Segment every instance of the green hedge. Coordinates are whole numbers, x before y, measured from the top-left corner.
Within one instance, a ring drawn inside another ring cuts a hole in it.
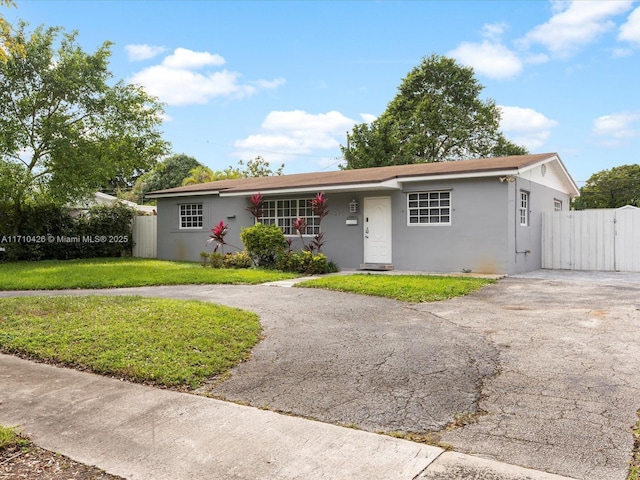
[[[111,206],[95,206],[90,208],[87,214],[72,216],[72,209],[53,205],[32,205],[24,207],[19,215],[9,206],[0,204],[0,261],[8,261],[54,259],[60,260],[79,258],[106,257],[115,257],[131,255],[133,245],[132,226],[135,211],[124,204],[118,203]]]

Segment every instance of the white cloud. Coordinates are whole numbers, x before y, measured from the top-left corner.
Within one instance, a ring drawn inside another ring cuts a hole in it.
[[[143,85],[148,93],[171,105],[205,104],[212,98],[223,96],[234,96],[239,97],[248,96],[256,92],[256,88],[250,85],[242,85],[238,83],[238,73],[225,71],[203,74],[182,69],[173,69],[160,65],[147,68],[136,74],[129,80],[134,83]]]
[[[210,66],[214,67],[222,65],[226,62],[222,56],[205,52],[197,52],[183,48],[177,48],[172,54],[165,57],[161,63],[144,69],[132,76],[128,81],[144,86],[148,93],[157,97],[162,101],[170,105],[206,104],[210,100],[217,97],[232,97],[239,98],[249,96],[261,89],[272,89],[284,84],[285,80],[280,78],[273,80],[257,80],[246,83],[240,83],[241,73],[226,70],[218,71],[198,71]]]
[[[549,61],[549,59],[548,55],[544,54],[527,54],[525,58],[524,59],[525,63],[530,64],[540,64],[545,63]]]
[[[511,78],[519,74],[522,70],[522,62],[515,53],[502,44],[494,41],[485,40],[481,43],[471,43],[463,42],[455,49],[447,54],[463,64],[473,67],[474,71],[490,78],[500,79]]]
[[[170,68],[179,69],[197,69],[208,65],[219,66],[223,65],[225,63],[225,59],[221,56],[217,54],[211,54],[208,52],[197,52],[183,48],[176,48],[174,53],[168,56],[162,61],[162,65]]]
[[[624,112],[619,112],[597,118],[593,122],[593,134],[599,137],[603,137],[603,144],[610,146],[617,146],[623,143],[623,140],[636,137],[640,137],[640,113]]]
[[[613,58],[620,58],[627,57],[633,55],[634,51],[632,49],[626,48],[615,48],[612,50],[612,54]]]
[[[377,119],[377,116],[376,116],[372,114],[365,113],[361,113],[360,116],[362,120],[366,123],[371,123]]]
[[[316,150],[334,150],[338,148],[340,143],[344,143],[347,131],[351,129],[356,122],[337,111],[331,111],[326,113],[312,114],[299,110],[292,111],[274,111],[268,114],[261,126],[261,132],[235,142],[236,153],[242,157],[252,157],[268,154],[271,161],[284,161],[291,160],[292,155],[301,155],[308,154]]]
[[[625,12],[630,9],[632,4],[632,0],[599,0],[583,1],[576,0],[569,2],[554,2],[554,9],[555,13],[549,21],[532,29],[521,41],[524,46],[532,44],[542,44],[553,54],[560,57],[565,57],[569,56],[584,46],[592,42],[600,35],[615,28],[615,23],[609,18]]]
[[[636,44],[640,46],[640,7],[638,7],[628,16],[627,22],[623,24],[620,28],[620,32],[618,36],[619,40],[631,42]]]
[[[517,144],[526,146],[531,151],[535,151],[541,148],[545,144],[551,133],[551,129],[557,125],[557,122],[532,109],[513,106],[499,106],[501,113],[501,129],[507,138]]]
[[[482,29],[484,38],[487,38],[496,40],[500,38],[504,32],[508,29],[508,25],[503,22],[498,23],[490,24],[485,24]]]
[[[282,78],[278,78],[270,81],[264,80],[260,80],[252,82],[252,84],[259,88],[264,89],[273,89],[285,84],[286,80]]]
[[[522,70],[523,65],[521,59],[511,50],[502,43],[501,38],[504,32],[508,29],[508,25],[504,23],[495,23],[493,24],[485,24],[482,28],[482,35],[485,39],[481,43],[463,42],[456,48],[447,54],[463,64],[472,67],[475,72],[486,76],[490,78],[501,79],[511,78],[517,76]]]
[[[135,45],[136,44],[125,45],[125,49],[128,55],[129,61],[140,61],[156,57],[158,55],[166,51],[166,48],[161,46],[153,46],[145,44]]]

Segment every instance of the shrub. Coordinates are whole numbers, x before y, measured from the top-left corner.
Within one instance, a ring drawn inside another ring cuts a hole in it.
[[[209,255],[209,262],[211,267],[214,268],[223,268],[224,266],[224,255],[218,252],[214,252]]]
[[[287,244],[282,230],[276,225],[265,225],[258,222],[255,226],[243,228],[240,234],[241,239],[249,255],[257,266],[267,268],[275,268],[278,260],[284,253]]]
[[[223,257],[223,263],[225,268],[232,268],[241,269],[248,268],[252,267],[253,263],[250,255],[245,251],[240,252],[228,253]]]
[[[296,273],[313,274],[319,274],[332,273],[338,271],[337,266],[332,262],[328,261],[327,257],[323,254],[314,254],[306,249],[300,251],[292,252],[282,256],[278,264],[279,269]]]
[[[0,260],[29,260],[52,259],[62,260],[80,258],[130,256],[133,245],[132,234],[132,222],[135,214],[134,210],[119,202],[111,206],[95,206],[90,208],[87,216],[72,217],[70,208],[49,204],[24,205],[20,217],[6,205],[0,205],[0,236],[5,235],[26,240],[14,242],[10,241],[2,244],[6,251]]]

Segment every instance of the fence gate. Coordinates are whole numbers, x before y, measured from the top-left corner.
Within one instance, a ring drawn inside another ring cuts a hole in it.
[[[617,209],[604,209],[577,211],[547,212],[543,213],[542,232],[542,268],[549,269],[616,271],[640,272],[640,209],[628,206]]]
[[[133,224],[133,237],[134,245],[132,253],[132,257],[151,258],[156,258],[157,254],[157,216],[135,216]]]

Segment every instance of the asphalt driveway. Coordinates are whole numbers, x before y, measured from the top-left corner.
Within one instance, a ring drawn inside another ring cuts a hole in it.
[[[417,305],[388,300],[318,290],[264,286],[214,286],[160,287],[93,291],[102,294],[132,294],[199,299],[252,310],[260,314],[266,338],[255,348],[251,359],[236,368],[229,377],[202,389],[220,398],[371,431],[437,432],[458,451],[484,455],[501,461],[582,479],[625,480],[632,447],[631,431],[640,403],[640,275],[568,275],[564,272],[538,272],[528,276],[507,278],[472,295],[449,301]],[[447,428],[456,418],[474,420],[461,428]],[[90,292],[79,290],[65,293],[85,294]]]

